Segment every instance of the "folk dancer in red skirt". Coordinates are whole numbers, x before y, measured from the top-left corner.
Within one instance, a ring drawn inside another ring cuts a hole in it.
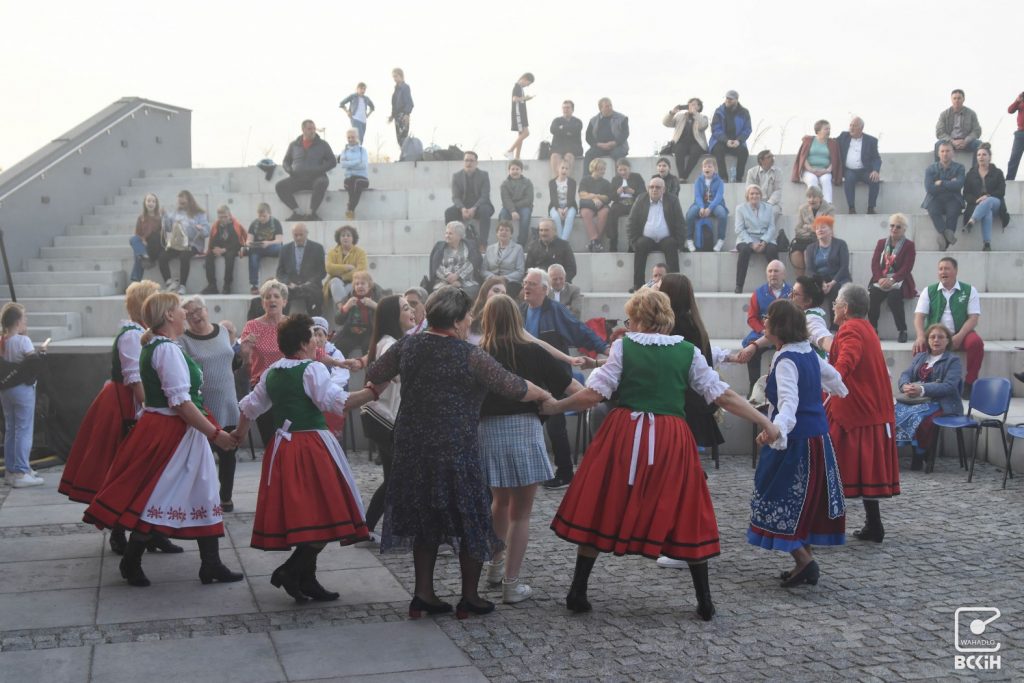
[[[698,601],[698,615],[707,622],[716,611],[711,599],[706,560],[720,553],[717,521],[693,436],[685,420],[685,389],[691,387],[706,400],[763,427],[773,441],[779,436],[778,428],[718,378],[698,349],[680,336],[666,334],[673,329],[674,318],[668,295],[642,287],[626,303],[629,332],[613,344],[606,363],[589,375],[586,389],[544,407],[544,413],[589,409],[619,390],[619,404],[605,420],[585,456],[550,526],[558,536],[579,546],[573,580],[565,606],[576,613],[592,609],[587,597],[588,578],[599,552],[638,554],[654,559],[662,555],[688,561]]]
[[[811,545],[843,545],[845,541],[845,504],[837,460],[829,436],[829,430],[821,395],[823,389],[835,395],[845,396],[847,391],[840,376],[816,351],[809,341],[806,316],[794,302],[779,298],[768,307],[764,336],[778,350],[773,358],[765,392],[772,409],[773,421],[781,435],[775,440],[759,436],[760,450],[751,503],[751,520],[747,535],[748,542],[758,547],[791,553],[796,563],[794,569],[781,573],[782,587],[817,583],[821,572],[811,553]]]
[[[900,487],[894,404],[890,379],[878,336],[868,320],[869,295],[863,287],[849,283],[841,289],[834,306],[835,320],[839,327],[829,354],[830,363],[841,375],[850,392],[848,397],[830,401],[827,407],[832,439],[837,454],[846,498],[862,497],[866,515],[865,527],[853,534],[858,540],[883,542],[884,530],[880,515],[879,500],[900,494]]]
[[[145,401],[143,416],[118,449],[104,483],[85,512],[84,520],[102,529],[119,526],[132,531],[120,564],[121,575],[133,586],[151,585],[141,567],[141,557],[153,535],[197,540],[202,563],[198,574],[202,583],[240,581],[243,575],[229,570],[219,559],[218,538],[224,534],[217,469],[209,442],[227,450],[238,447],[234,439],[218,427],[202,410],[202,372],[198,365],[174,342],[185,331],[185,313],[176,294],[155,292],[143,304],[143,319],[148,328],[141,339],[139,370]]]
[[[251,541],[252,547],[267,551],[295,549],[291,556],[271,574],[271,584],[283,588],[296,602],[337,600],[339,593],[326,590],[316,579],[316,558],[328,542],[339,541],[343,546],[369,539],[361,496],[342,448],[327,427],[324,412],[339,414],[380,397],[378,389],[370,387],[348,394],[333,380],[326,366],[314,360],[317,348],[311,317],[299,314],[287,318],[277,327],[278,346],[285,357],[273,363],[263,374],[255,388],[240,402],[241,416],[235,439],[243,440],[253,420],[270,410],[277,430],[265,453]]]
[[[90,503],[102,485],[119,446],[135,423],[144,398],[139,369],[140,340],[144,330],[142,323],[142,306],[148,296],[160,290],[160,285],[148,279],[130,284],[125,293],[125,305],[129,318],[122,321],[120,329],[113,342],[111,376],[92,403],[83,420],[70,450],[61,479],[58,491],[74,502]],[[111,531],[109,541],[112,552],[122,555],[127,542],[123,527],[114,527]]]

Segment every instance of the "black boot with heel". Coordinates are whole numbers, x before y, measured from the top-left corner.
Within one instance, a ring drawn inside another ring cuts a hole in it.
[[[214,537],[197,538],[201,561],[201,566],[199,572],[199,578],[202,584],[206,585],[215,582],[221,582],[225,583],[241,581],[244,577],[241,573],[231,571],[221,561],[219,554],[219,539]]]
[[[151,585],[149,580],[144,573],[141,565],[142,557],[145,552],[147,540],[138,538],[133,532],[131,539],[125,545],[123,556],[119,564],[120,575],[132,586],[143,587]]]
[[[854,538],[863,541],[871,541],[879,543],[883,542],[885,532],[881,520],[880,514],[879,501],[864,499],[863,503],[866,515],[866,522],[864,527],[860,530],[853,533]]]
[[[578,613],[590,612],[592,607],[587,597],[587,593],[589,576],[596,561],[596,557],[589,557],[577,554],[576,563],[572,584],[566,598],[566,605],[569,610]]]
[[[715,609],[710,592],[707,562],[702,562],[698,564],[689,564],[689,568],[695,591],[698,603],[697,610],[697,614],[705,621],[710,621],[715,613]]]

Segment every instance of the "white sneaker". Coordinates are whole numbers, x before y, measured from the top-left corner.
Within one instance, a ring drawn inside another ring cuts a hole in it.
[[[489,586],[495,587],[503,583],[504,572],[505,568],[505,560],[503,556],[501,560],[489,562],[486,579]]]
[[[42,485],[44,481],[41,477],[35,476],[30,473],[14,473],[10,482],[10,485],[14,488],[24,488]]]
[[[182,296],[186,294],[186,289],[185,285],[181,284],[179,284],[177,288],[177,294]]]
[[[685,244],[686,248],[689,252],[696,252],[697,249],[693,240],[686,240]]]
[[[665,556],[660,556],[656,562],[658,567],[680,569],[687,567],[688,563],[685,561],[673,559]]]
[[[173,279],[167,279],[164,286],[165,291],[171,292],[175,290],[177,286],[177,282]]]
[[[514,604],[525,600],[532,596],[532,588],[528,585],[520,582],[519,577],[511,580],[502,580],[502,585],[503,603],[508,604]]]
[[[508,151],[504,153],[504,158],[508,160],[510,160],[514,159],[514,153],[510,151]]]
[[[724,240],[722,239],[718,239],[713,247],[713,251],[717,252],[721,252],[724,246]]]

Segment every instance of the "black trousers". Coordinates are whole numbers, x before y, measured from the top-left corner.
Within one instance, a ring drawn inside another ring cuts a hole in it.
[[[609,207],[609,212],[605,227],[605,234],[609,240],[609,250],[614,252],[619,250],[619,222],[622,217],[628,217],[632,208],[632,204],[626,205],[616,201],[611,203]]]
[[[181,285],[185,286],[190,272],[191,260],[195,252],[191,249],[182,251],[166,249],[160,256],[158,260],[158,264],[161,275],[165,281],[171,279],[170,261],[175,260],[179,261],[179,276],[178,280]]]
[[[310,212],[315,213],[324,199],[329,183],[329,179],[325,173],[296,173],[276,183],[275,189],[278,196],[293,212],[297,210],[298,206],[294,196],[297,191],[312,191],[312,196],[310,204]]]
[[[748,376],[750,387],[748,391],[752,390],[758,379],[764,374],[761,370],[762,364],[762,356],[767,352],[775,351],[775,346],[769,346],[764,348],[758,348],[747,364]]]
[[[383,471],[383,481],[374,493],[366,509],[366,523],[369,530],[373,531],[377,523],[381,518],[385,510],[386,496],[393,456],[393,430],[389,429],[376,419],[366,414],[362,414],[361,418],[364,433],[368,439],[372,440],[377,447],[379,452]]]
[[[888,291],[872,286],[868,288],[869,294],[869,321],[873,327],[877,329],[881,310],[881,306],[884,300],[892,313],[898,331],[905,331],[907,327],[902,293],[901,288],[894,287]]]
[[[367,178],[356,176],[352,176],[344,179],[344,186],[348,193],[348,202],[347,207],[348,211],[354,211],[358,205],[362,192],[369,188],[369,182]]]
[[[679,250],[680,246],[676,240],[671,237],[665,238],[657,242],[647,236],[642,236],[633,243],[634,255],[634,286],[637,290],[645,284],[647,258],[651,252],[659,250],[664,253],[666,265],[669,273],[679,273]]]
[[[681,183],[685,183],[689,175],[695,167],[700,158],[707,153],[696,141],[693,137],[684,135],[676,142],[674,150],[676,161],[677,174]]]
[[[736,178],[734,182],[742,182],[744,179],[745,167],[748,159],[749,153],[745,144],[741,143],[738,147],[732,148],[727,147],[725,139],[716,143],[712,153],[717,162],[719,176],[726,182],[730,182],[726,160],[726,155],[732,155],[736,157]]]
[[[233,281],[233,277],[235,264],[238,259],[239,249],[229,249],[223,254],[224,262],[224,293],[227,293]],[[218,256],[214,255],[210,250],[205,257],[205,272],[208,285],[215,286],[216,282],[215,266]]]
[[[290,314],[291,303],[298,300],[304,301],[306,305],[308,315],[313,316],[321,316],[324,300],[322,286],[317,282],[312,282],[299,285],[289,285],[289,292],[288,303],[285,308],[285,315]]]
[[[476,213],[474,220],[478,223],[478,246],[487,246],[490,231],[491,219],[494,213],[494,206],[487,202],[477,206]],[[461,209],[454,204],[446,209],[444,219],[446,224],[454,221],[466,223],[462,217]]]
[[[556,469],[555,476],[565,481],[571,480],[573,475],[573,468],[565,415],[560,414],[549,417],[545,424],[547,432],[552,444]]]
[[[738,254],[736,277],[736,287],[741,289],[744,285],[750,259],[754,252],[750,243],[738,243],[736,247]],[[778,249],[777,245],[766,242],[763,254],[769,262],[778,258]]]
[[[218,475],[220,486],[220,500],[223,502],[230,501],[232,497],[234,478],[237,461],[236,454],[236,449],[224,450],[214,445],[212,448],[217,455],[218,459]],[[221,427],[226,433],[235,430],[235,425],[230,425]]]

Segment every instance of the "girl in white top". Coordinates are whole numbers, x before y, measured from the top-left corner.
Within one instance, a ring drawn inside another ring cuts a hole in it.
[[[42,485],[45,481],[36,475],[30,466],[29,458],[32,447],[36,393],[34,378],[28,383],[14,383],[0,391],[0,403],[3,407],[5,426],[4,446],[5,476],[6,483],[16,488]],[[20,365],[35,354],[35,349],[27,334],[27,315],[24,306],[10,301],[0,309],[0,324],[2,331],[0,342],[0,354],[7,363]],[[14,367],[6,366],[3,375],[27,371],[28,367]],[[41,346],[41,351],[45,352],[49,339]]]

